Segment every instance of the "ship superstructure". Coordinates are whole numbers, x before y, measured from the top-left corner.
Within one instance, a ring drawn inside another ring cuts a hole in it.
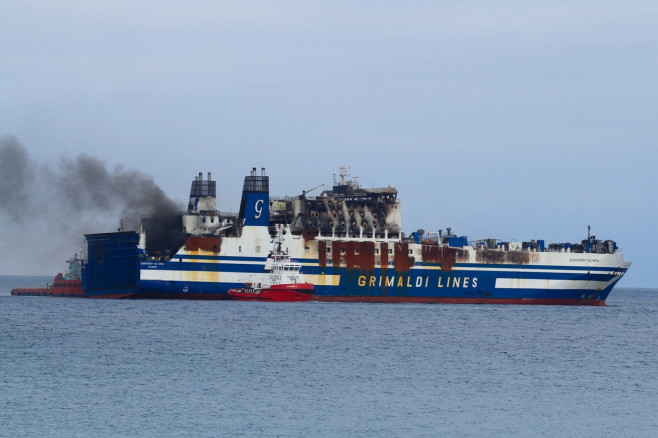
[[[184,245],[168,259],[144,259],[141,264],[137,297],[224,299],[228,289],[260,281],[266,284],[272,260],[272,245],[276,238],[280,248],[291,261],[300,265],[300,282],[313,283],[315,290],[314,299],[329,301],[564,304],[602,305],[612,289],[629,267],[614,240],[597,240],[593,235],[578,243],[545,244],[542,240],[515,242],[486,239],[472,242],[451,232],[426,233],[420,229],[407,236],[402,232],[401,205],[394,187],[364,189],[342,168],[332,188],[312,198],[307,191],[298,196],[269,198],[269,177],[254,168],[245,179],[239,213],[235,216],[220,214],[215,205],[216,187],[209,174],[206,182],[200,175],[192,186],[189,207],[183,221],[188,236]]]
[[[398,239],[401,234],[401,206],[397,199],[397,189],[389,187],[367,189],[360,187],[356,179],[349,179],[348,167],[342,166],[340,170],[340,179],[336,180],[335,176],[332,190],[324,191],[317,197],[308,197],[306,192],[295,198],[278,199],[271,201],[272,222],[289,225],[292,233],[304,235],[308,238],[319,237],[371,239]]]

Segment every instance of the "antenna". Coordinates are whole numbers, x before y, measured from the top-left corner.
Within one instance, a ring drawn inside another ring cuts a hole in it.
[[[350,167],[345,165],[341,165],[339,169],[340,171],[339,176],[340,174],[340,184],[341,186],[348,185],[347,176],[348,178],[349,174]]]

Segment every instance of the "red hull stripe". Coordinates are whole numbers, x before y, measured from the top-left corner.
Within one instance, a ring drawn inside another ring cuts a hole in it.
[[[90,298],[107,299],[120,299],[133,297],[134,293],[127,293],[125,294],[108,294],[96,295],[92,295],[86,296]]]
[[[430,297],[382,297],[354,296],[330,296],[314,295],[312,301],[335,302],[351,302],[374,303],[435,303],[458,304],[506,304],[529,305],[569,305],[576,306],[580,305],[595,306],[605,306],[605,300],[564,299],[526,299],[522,298],[514,299],[470,298]]]

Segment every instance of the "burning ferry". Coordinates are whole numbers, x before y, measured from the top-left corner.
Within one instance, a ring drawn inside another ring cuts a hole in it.
[[[362,188],[343,167],[331,188],[312,198],[307,191],[296,197],[276,198],[269,195],[269,179],[264,168],[259,172],[254,168],[245,180],[238,214],[224,214],[216,207],[216,182],[200,173],[192,183],[188,207],[181,220],[185,237],[165,251],[149,252],[149,222],[131,241],[137,241],[127,258],[132,273],[136,256],[140,261],[134,280],[135,297],[147,298],[227,299],[229,290],[266,282],[271,273],[273,257],[283,254],[299,266],[299,282],[313,284],[313,299],[321,301],[595,305],[604,305],[608,295],[630,266],[624,259],[616,243],[589,235],[579,243],[546,243],[541,240],[506,242],[495,239],[471,241],[466,237],[452,234],[451,230],[429,233],[419,230],[404,236],[401,223],[402,207],[394,187]],[[96,271],[96,287],[102,287],[103,267],[91,254],[85,268]],[[112,232],[99,239],[89,236],[102,254],[101,242],[112,247]],[[126,239],[125,233],[117,233],[118,239]]]

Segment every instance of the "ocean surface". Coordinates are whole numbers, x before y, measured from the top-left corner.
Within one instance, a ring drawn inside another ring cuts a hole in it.
[[[535,437],[658,437],[658,289],[614,289],[606,307],[586,307],[413,304],[288,303],[116,300],[8,296],[12,286],[44,286],[50,277],[0,276],[0,437]]]

